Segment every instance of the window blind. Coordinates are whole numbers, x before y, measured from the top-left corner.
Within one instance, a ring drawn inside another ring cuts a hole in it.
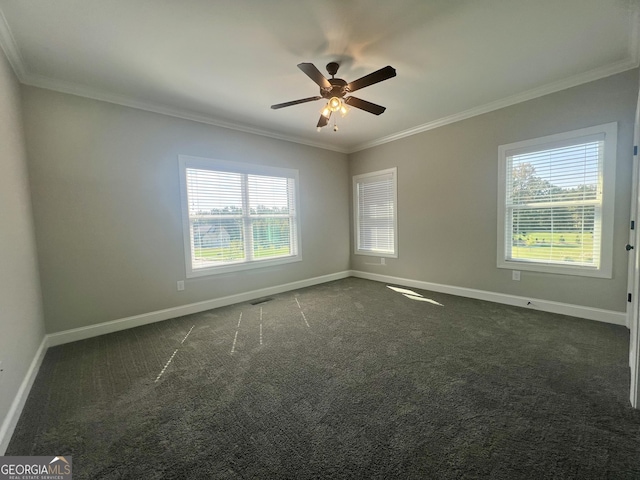
[[[356,218],[356,252],[391,256],[396,254],[396,168],[384,171],[354,177],[354,187]]]
[[[298,257],[298,228],[296,206],[296,180],[294,176],[265,175],[251,173],[244,167],[237,171],[215,170],[215,163],[213,169],[187,166],[188,161],[181,160],[184,170],[184,187],[188,227],[188,245],[191,272],[221,269],[227,271],[235,265],[258,264],[268,261]],[[260,171],[269,170],[269,167],[260,167]]]
[[[602,186],[604,135],[597,138],[553,148],[540,149],[507,156],[506,161],[507,168],[505,238],[506,260],[599,268],[602,236]]]
[[[295,224],[291,221],[295,214],[294,189],[294,181],[290,178],[248,175],[248,197],[249,215],[248,220],[251,226],[252,234],[252,250],[254,258],[264,258],[290,255],[297,250],[296,235],[291,235]]]

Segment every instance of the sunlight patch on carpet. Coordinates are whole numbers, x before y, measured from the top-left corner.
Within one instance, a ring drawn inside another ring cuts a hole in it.
[[[426,298],[422,295],[418,293],[408,289],[387,285],[387,288],[399,293],[403,294],[405,297],[413,300],[425,302],[440,306],[444,306],[444,305],[434,300]]]

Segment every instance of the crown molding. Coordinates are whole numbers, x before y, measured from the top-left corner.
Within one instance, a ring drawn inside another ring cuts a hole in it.
[[[181,109],[177,109],[154,103],[146,102],[81,85],[23,72],[21,83],[36,87],[93,99],[206,124],[281,140],[327,150],[348,154],[381,145],[470,118],[540,97],[623,72],[639,66],[638,55],[639,47],[631,51],[632,56],[624,60],[617,62],[555,82],[451,115],[421,125],[348,148],[344,148],[329,144],[314,142],[300,137],[290,136],[241,124],[234,123]]]
[[[19,81],[23,84],[26,77],[26,69],[21,55],[19,49],[4,15],[0,8],[0,47],[4,52]]]
[[[164,105],[148,102],[143,102],[135,99],[86,86],[63,81],[30,73],[27,68],[14,37],[4,15],[0,7],[0,47],[4,52],[20,83],[27,85],[102,101],[197,122],[285,141],[346,154],[348,149],[329,144],[310,141],[306,139],[282,134],[245,125],[229,122],[209,116],[198,114],[185,110],[172,108]]]
[[[626,59],[533,89],[482,105],[405,130],[367,142],[348,147],[340,147],[329,144],[310,141],[304,138],[282,134],[245,125],[230,122],[209,116],[150,102],[145,102],[83,85],[63,81],[30,73],[26,67],[10,28],[3,13],[0,8],[0,45],[20,82],[27,85],[93,99],[215,126],[341,153],[349,154],[391,142],[476,116],[600,79],[638,67],[640,63],[640,6],[633,6],[629,16],[631,27],[628,50],[630,54]]]
[[[635,58],[629,58],[577,75],[492,102],[479,106],[445,117],[384,137],[357,145],[348,150],[349,154],[391,142],[473,117],[560,91],[626,71],[638,67],[637,50],[636,48]]]
[[[347,153],[350,154],[414,135],[476,116],[540,97],[546,95],[623,72],[640,66],[640,5],[633,5],[628,19],[631,25],[628,48],[629,55],[626,59],[603,66],[574,76],[492,102],[461,112],[371,141],[362,143],[348,149]]]
[[[174,117],[247,133],[258,135],[280,140],[343,153],[347,153],[346,149],[332,145],[314,142],[298,137],[285,135],[270,131],[260,129],[246,125],[229,122],[213,117],[196,113],[186,110],[173,108],[157,103],[139,101],[130,97],[115,94],[83,85],[63,81],[37,75],[27,74],[23,82],[26,85],[111,103],[123,106]]]

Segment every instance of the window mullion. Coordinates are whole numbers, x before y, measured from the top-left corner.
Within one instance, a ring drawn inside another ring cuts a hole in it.
[[[253,236],[252,220],[250,213],[249,191],[248,184],[248,174],[242,174],[242,200],[243,222],[243,236],[245,255],[246,261],[254,261]]]
[[[299,213],[297,207],[297,199],[295,191],[295,186],[292,180],[288,180],[288,202],[289,224],[289,232],[290,254],[294,255],[298,255],[301,248],[298,241],[299,235],[297,218]]]

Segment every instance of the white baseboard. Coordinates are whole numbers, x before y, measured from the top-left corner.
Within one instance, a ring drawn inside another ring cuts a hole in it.
[[[25,404],[47,349],[47,339],[46,335],[42,340],[38,349],[16,394],[9,410],[6,415],[0,428],[0,456],[4,455],[8,446]]]
[[[350,271],[344,271],[335,273],[275,286],[223,297],[180,306],[133,316],[88,326],[63,331],[46,335],[48,346],[55,346],[140,326],[177,317],[200,312],[233,304],[245,302],[259,298],[345,278],[350,277]]]
[[[45,335],[17,392],[13,402],[0,428],[0,456],[4,455],[14,431],[30,391],[48,347],[55,346],[152,323],[233,304],[244,302],[259,298],[350,277],[350,270],[326,275],[224,297],[185,305],[93,325]]]
[[[351,276],[382,282],[460,296],[526,308],[576,317],[624,326],[627,326],[626,313],[557,302],[473,289],[427,282],[359,271],[351,271]]]
[[[350,276],[382,282],[499,303],[566,315],[619,325],[626,326],[626,313],[537,299],[427,282],[353,270],[340,272],[210,300],[185,305],[79,328],[64,331],[46,335],[43,339],[33,359],[25,377],[0,428],[0,456],[4,454],[8,445],[48,347],[76,341],[190,314],[225,306],[345,278]]]

